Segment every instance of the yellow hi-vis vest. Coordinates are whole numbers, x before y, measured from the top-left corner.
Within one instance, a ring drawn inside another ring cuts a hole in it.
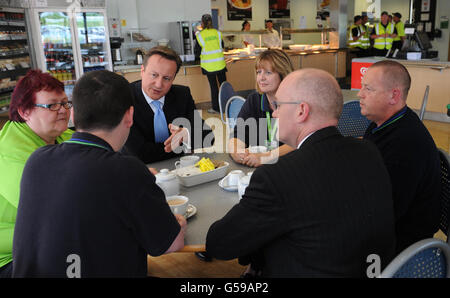
[[[200,57],[201,61],[201,67],[208,72],[213,72],[221,70],[226,67],[222,46],[222,37],[220,32],[215,29],[205,29],[197,33],[196,37],[202,49]]]
[[[359,27],[353,24],[354,25],[350,26],[348,34],[348,47],[353,48],[358,47],[362,48],[361,44],[360,39],[359,39],[355,41],[353,40],[353,36],[352,31],[354,28],[358,28]],[[358,31],[358,36],[356,36],[361,38],[361,32],[359,28]]]
[[[368,49],[370,46],[369,30],[368,29],[365,25],[361,24],[359,26],[361,32],[361,36],[359,40],[361,45],[361,48],[366,49]]]
[[[391,49],[393,40],[394,39],[389,37],[385,38],[381,37],[380,38],[376,38],[374,41],[374,48],[381,50],[387,49],[387,50]],[[386,33],[389,34],[393,34],[394,30],[394,26],[393,24],[389,22],[387,28],[386,27],[387,30],[385,32],[385,27],[378,23],[375,25],[375,29],[376,35],[381,35]]]
[[[405,36],[404,25],[404,23],[400,21],[396,24],[395,23],[395,27],[397,30],[397,37],[396,37],[392,40],[396,41],[400,41],[401,39],[401,37]]]

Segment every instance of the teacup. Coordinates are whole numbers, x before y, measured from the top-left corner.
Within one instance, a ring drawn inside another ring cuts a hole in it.
[[[234,170],[230,172],[227,177],[228,185],[233,186],[237,186],[240,178],[245,175],[244,174],[243,171],[239,170]]]
[[[249,153],[262,153],[267,152],[267,148],[264,146],[250,146],[248,149]]]
[[[175,166],[177,169],[183,167],[194,165],[199,161],[199,156],[193,155],[187,155],[189,156],[184,156],[180,158],[180,160],[175,162]]]
[[[189,200],[186,196],[176,195],[174,196],[170,196],[165,198],[173,214],[177,214],[184,215],[186,212],[187,207]]]

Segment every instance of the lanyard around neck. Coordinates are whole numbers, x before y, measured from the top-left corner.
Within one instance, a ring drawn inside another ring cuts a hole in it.
[[[273,128],[272,129],[270,113],[269,111],[266,111],[266,118],[268,130],[268,140],[269,144],[271,144],[273,140],[275,132],[277,128],[276,122],[275,124]],[[263,94],[261,94],[261,110],[263,110]]]
[[[73,138],[69,140],[64,142],[65,143],[69,143],[83,145],[89,146],[96,147],[104,149],[108,151],[111,151],[111,149],[105,146],[97,144],[93,142],[81,139],[77,139]]]

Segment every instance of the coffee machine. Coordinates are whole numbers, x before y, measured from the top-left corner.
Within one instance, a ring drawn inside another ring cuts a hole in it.
[[[120,48],[124,40],[121,36],[121,24],[119,19],[115,18],[109,18],[110,45],[113,63],[116,64],[120,64],[122,61],[122,57],[121,53]]]
[[[119,37],[112,37],[111,36],[110,41],[112,56],[113,63],[118,64],[115,62],[122,62],[122,57],[120,49],[121,45],[124,41],[124,39]]]

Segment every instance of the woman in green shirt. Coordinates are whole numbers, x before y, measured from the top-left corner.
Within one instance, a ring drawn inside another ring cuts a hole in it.
[[[69,139],[73,132],[67,129],[72,104],[68,99],[64,91],[64,84],[47,73],[43,73],[39,70],[30,70],[17,84],[12,95],[9,113],[9,119],[0,132],[0,277],[10,277],[12,272],[12,251],[13,235],[20,192],[20,182],[24,166],[29,156],[39,147],[59,143]]]

